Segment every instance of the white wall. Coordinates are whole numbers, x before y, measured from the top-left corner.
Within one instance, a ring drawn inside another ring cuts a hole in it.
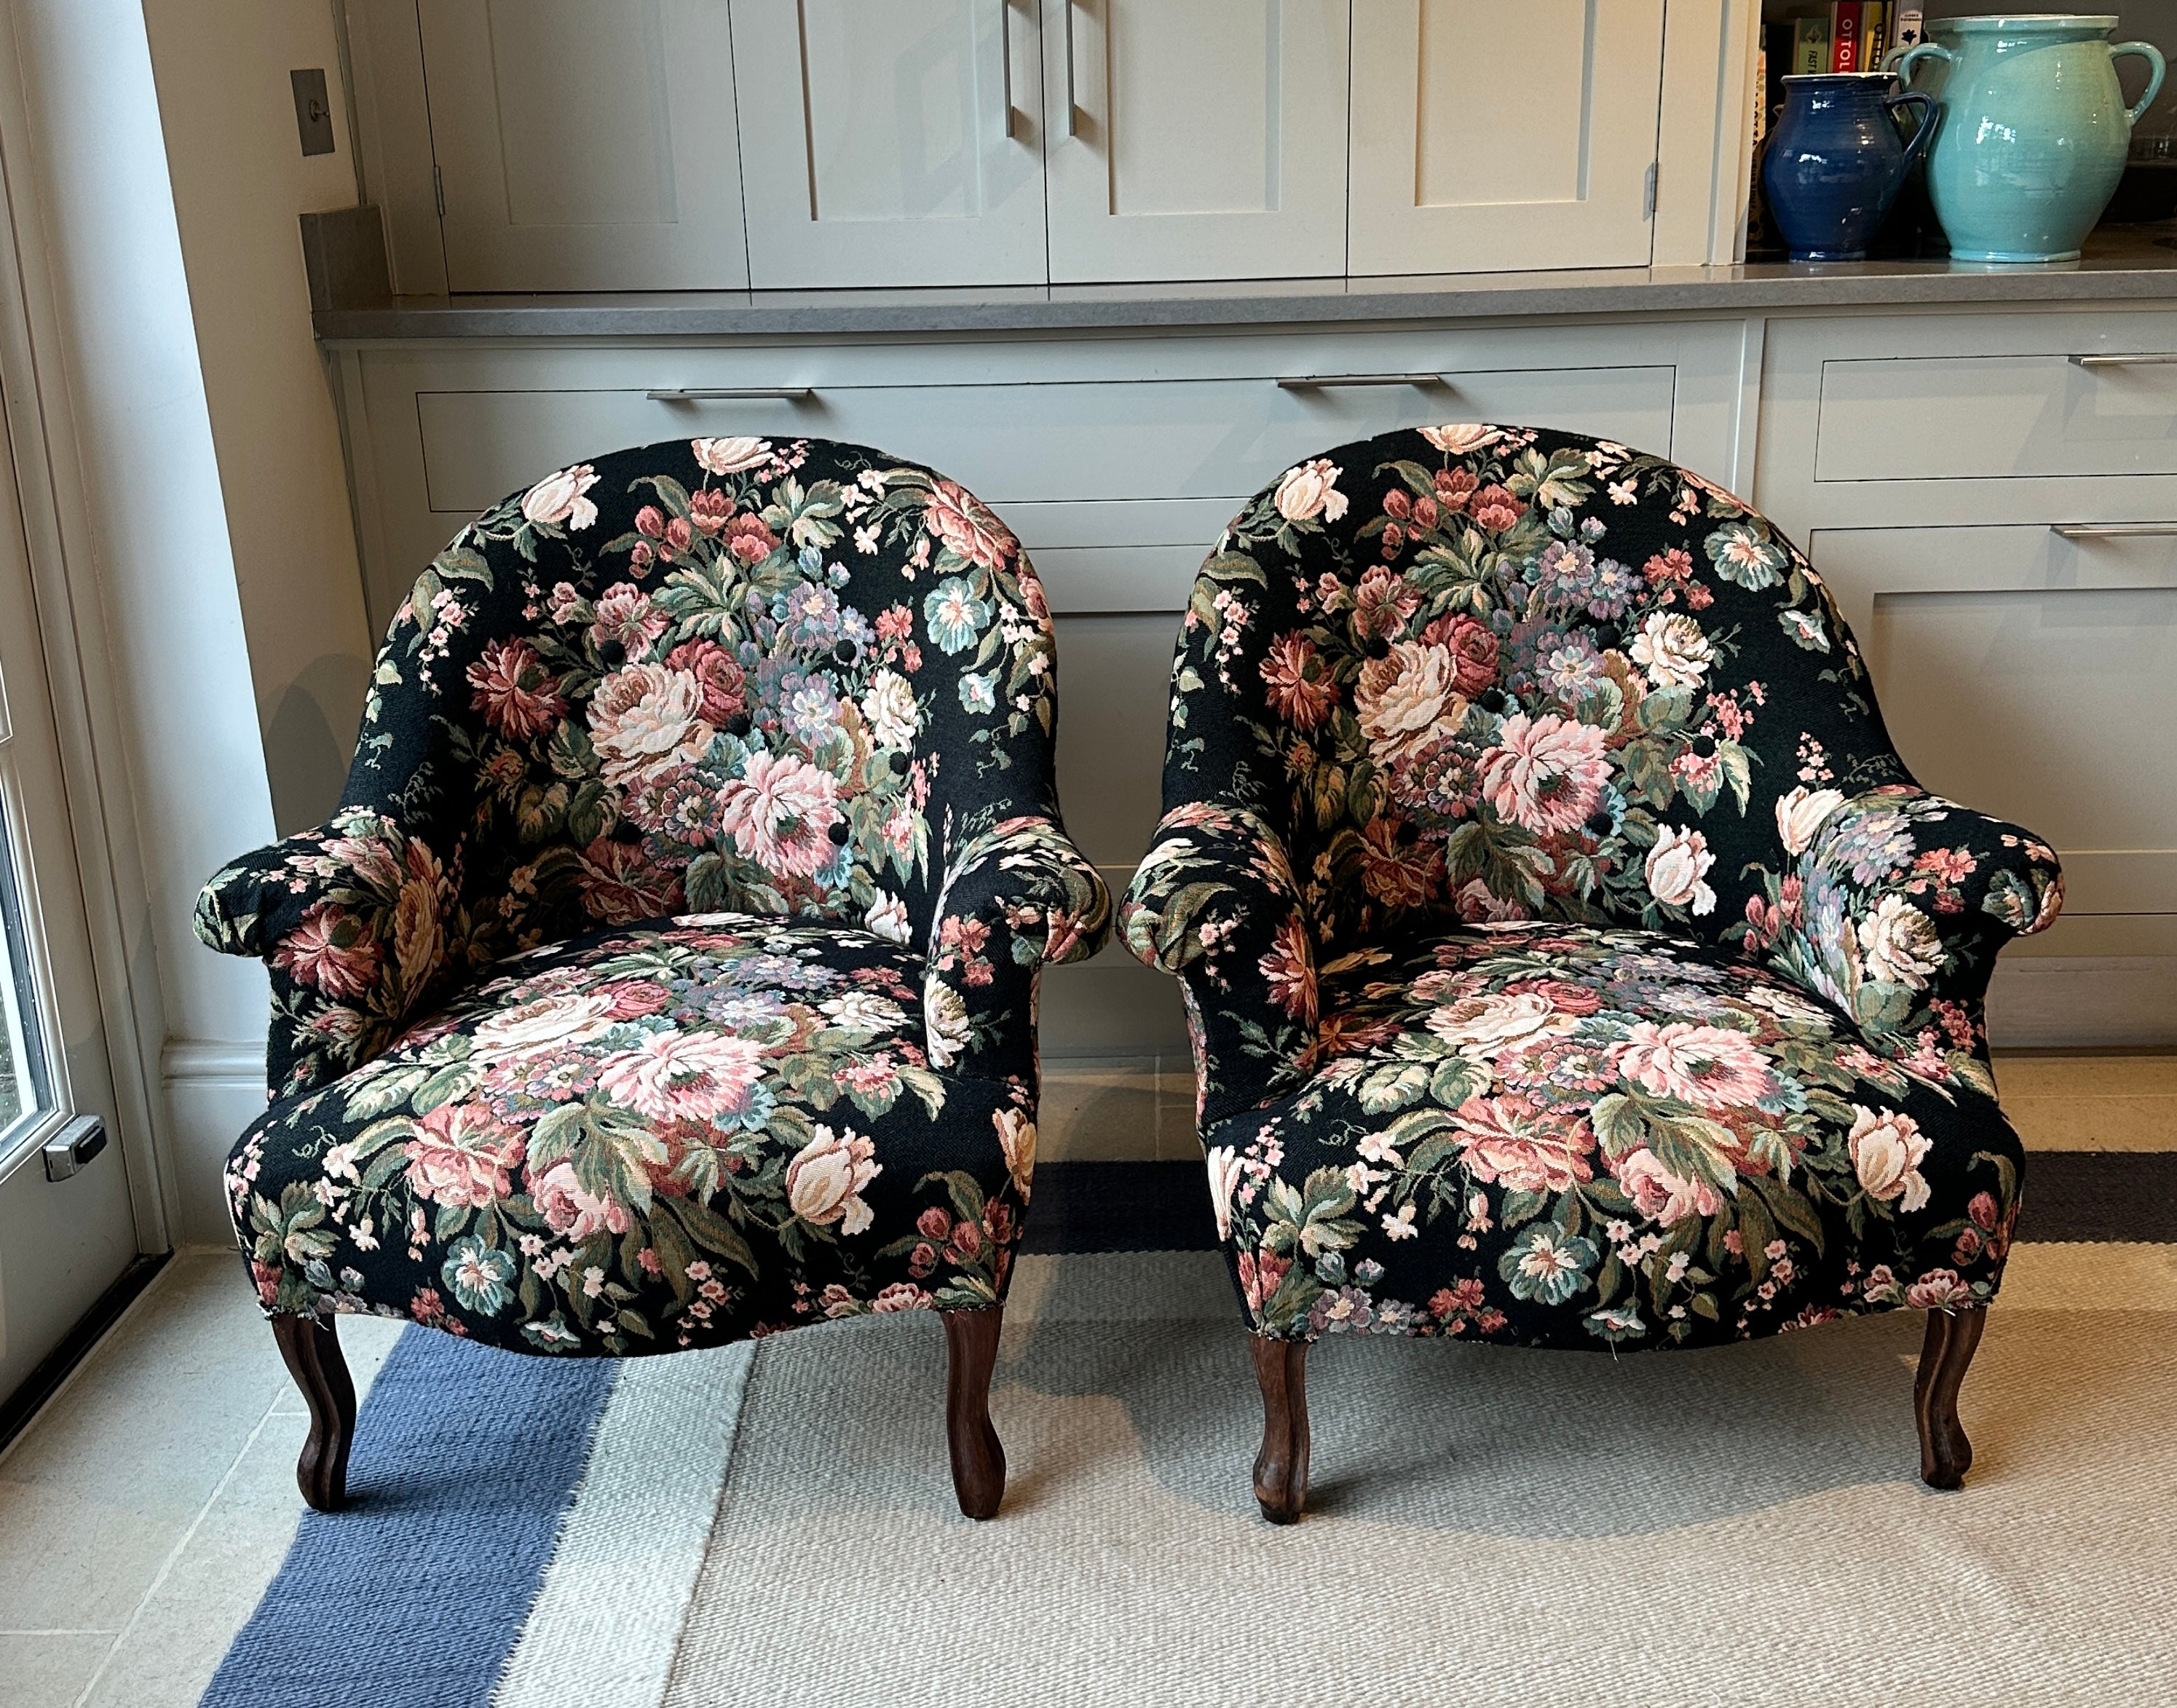
[[[142,0],[172,193],[276,818],[283,832],[320,821],[337,802],[355,737],[373,647],[366,620],[336,415],[312,330],[297,216],[352,205],[357,199],[331,9],[326,0]],[[288,73],[312,66],[325,70],[333,110],[336,151],[307,158],[300,152]]]

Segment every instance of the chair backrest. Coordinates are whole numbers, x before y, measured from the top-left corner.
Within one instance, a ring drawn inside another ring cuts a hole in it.
[[[1881,725],[1863,663],[1832,601],[1801,553],[1740,499],[1664,459],[1569,432],[1457,423],[1394,433],[1339,447],[1288,471],[1236,517],[1196,581],[1176,664],[1165,808],[1208,799],[1252,807],[1284,836],[1323,943],[1334,950],[1424,922],[1547,917],[1643,924],[1715,942],[1743,919],[1756,860],[1773,870],[1842,794],[1909,780]]]
[[[900,941],[925,944],[947,849],[1005,816],[1054,813],[1055,658],[1047,608],[1033,570],[1005,525],[953,481],[882,452],[838,442],[736,437],[669,440],[559,470],[464,528],[414,586],[381,651],[346,803],[427,817],[432,849],[459,865],[458,891],[472,956],[686,909],[813,916],[862,926]]]

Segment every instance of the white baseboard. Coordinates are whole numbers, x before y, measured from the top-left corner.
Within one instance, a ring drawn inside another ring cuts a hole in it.
[[[231,1247],[233,1239],[221,1183],[222,1166],[241,1133],[265,1107],[265,1045],[180,1039],[169,1040],[161,1053],[161,1074],[178,1203],[179,1223],[172,1231],[175,1244]]]
[[[2177,1048],[2177,956],[2065,958],[2012,954],[2000,961],[1990,991],[1988,1022],[1991,1045],[1997,1049]]]

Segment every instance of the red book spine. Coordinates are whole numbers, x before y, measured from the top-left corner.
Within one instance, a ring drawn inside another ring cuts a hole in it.
[[[1837,0],[1832,7],[1831,40],[1831,70],[1847,74],[1859,69],[1858,58],[1863,8],[1861,0]]]

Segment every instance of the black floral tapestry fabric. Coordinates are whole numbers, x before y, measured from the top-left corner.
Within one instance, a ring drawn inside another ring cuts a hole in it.
[[[2023,1154],[1996,1103],[1982,1005],[2000,945],[2052,922],[2062,903],[2056,858],[2038,838],[1920,789],[1889,743],[1856,645],[1805,557],[1741,499],[1666,460],[1571,434],[1473,423],[1348,444],[1289,470],[1236,517],[1196,581],[1175,661],[1161,822],[1121,910],[1129,948],[1180,978],[1193,1036],[1215,1220],[1252,1327],[1278,1338],[1381,1331],[1573,1346],[1702,1345],[1891,1307],[1981,1305],[1995,1294],[2019,1202]]]
[[[1055,647],[1042,588],[1010,531],[954,482],[876,451],[826,441],[712,438],[647,446],[559,471],[466,527],[418,580],[379,655],[344,804],[327,823],[237,861],[206,885],[196,928],[210,947],[265,960],[273,985],[270,1106],[232,1155],[226,1182],[240,1241],[268,1312],[378,1311],[521,1351],[623,1354],[673,1350],[865,1311],[987,1307],[1002,1297],[1033,1182],[1039,969],[1093,954],[1109,932],[1109,894],[1061,827],[1054,778]]]

